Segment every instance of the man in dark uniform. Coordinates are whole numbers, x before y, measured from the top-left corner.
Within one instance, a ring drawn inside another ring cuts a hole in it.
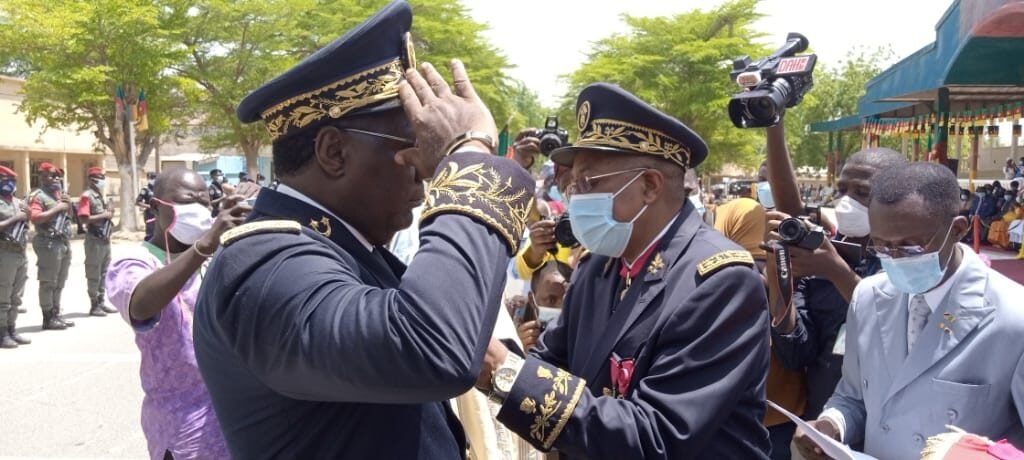
[[[223,199],[225,194],[222,188],[224,177],[223,172],[219,169],[214,169],[210,171],[211,184],[208,187],[208,192],[212,208],[212,214],[215,218],[218,214],[220,209],[220,203]]]
[[[24,203],[15,196],[17,174],[5,166],[0,165],[0,348],[14,348],[31,343],[29,339],[22,337],[16,331],[16,322],[27,277],[26,245],[28,210]]]
[[[222,235],[222,248],[206,274],[196,310],[194,337],[196,357],[233,458],[346,458],[361,459],[462,458],[466,453],[465,437],[446,400],[466,392],[476,379],[500,306],[507,264],[516,250],[532,200],[533,180],[511,160],[492,155],[496,131],[492,117],[473,90],[462,64],[453,61],[454,90],[429,64],[416,72],[408,35],[413,13],[407,3],[397,0],[355,29],[247,96],[237,110],[243,123],[264,119],[272,138],[278,190],[261,189],[249,222]],[[407,268],[384,248],[394,233],[412,223],[412,209],[425,201],[422,180],[433,177],[420,228],[420,249]]]
[[[37,256],[39,291],[38,297],[43,316],[42,330],[59,330],[74,326],[73,322],[62,318],[60,308],[61,294],[68,275],[71,257],[70,243],[71,231],[71,206],[69,198],[64,192],[61,171],[50,163],[43,162],[39,167],[40,188],[32,192],[29,197],[30,219],[35,226],[36,233],[33,242],[33,248]]]
[[[502,403],[497,419],[539,449],[555,449],[568,457],[624,459],[766,459],[769,449],[767,433],[762,424],[769,347],[768,313],[764,287],[749,254],[704,223],[684,191],[684,171],[701,163],[708,153],[704,141],[688,127],[615,86],[599,83],[584,88],[577,100],[577,115],[580,135],[576,144],[552,152],[552,161],[573,167],[569,211],[573,232],[590,253],[577,266],[559,317],[541,336],[538,346],[523,360],[499,342],[491,343],[477,386]]]
[[[136,206],[143,209],[143,215],[145,226],[145,236],[144,241],[148,241],[152,238],[155,222],[156,215],[152,209],[150,203],[154,196],[153,189],[155,180],[157,175],[154,171],[147,174],[147,184],[140,192],[135,201]]]
[[[84,244],[85,254],[85,270],[87,281],[87,291],[91,304],[89,314],[93,316],[104,316],[108,313],[116,313],[117,310],[106,306],[106,296],[103,282],[110,262],[110,238],[113,226],[113,211],[103,196],[103,192],[105,184],[105,175],[103,169],[99,167],[92,167],[87,170],[89,184],[89,188],[82,194],[78,206],[77,214],[80,220],[86,224],[86,235]]]

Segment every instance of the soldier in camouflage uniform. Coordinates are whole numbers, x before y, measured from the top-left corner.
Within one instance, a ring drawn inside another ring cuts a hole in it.
[[[31,221],[35,226],[36,235],[33,239],[33,247],[37,257],[39,288],[39,301],[43,316],[42,330],[59,330],[74,326],[73,322],[62,318],[60,309],[61,293],[67,278],[71,256],[69,240],[71,236],[70,200],[63,192],[62,171],[48,163],[42,163],[39,167],[39,176],[41,187],[30,194],[29,203]]]
[[[0,165],[0,348],[15,348],[19,345],[29,344],[30,340],[17,334],[15,321],[18,315],[25,283],[27,279],[27,260],[25,250],[28,214],[24,203],[14,196],[17,175],[11,169]]]
[[[110,260],[110,239],[113,213],[103,196],[105,177],[103,169],[99,167],[88,168],[89,187],[82,195],[78,205],[77,215],[87,230],[84,244],[85,252],[85,269],[88,295],[91,302],[90,315],[95,316],[104,316],[108,313],[114,313],[118,310],[106,306],[105,299],[104,280]]]

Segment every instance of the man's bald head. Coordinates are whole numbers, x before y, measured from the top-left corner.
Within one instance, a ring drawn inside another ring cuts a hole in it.
[[[154,183],[153,190],[155,197],[166,201],[177,202],[175,199],[176,191],[186,190],[195,191],[205,191],[206,187],[205,182],[199,174],[191,170],[183,168],[172,168],[164,171],[157,176]]]
[[[885,170],[895,166],[899,166],[907,164],[907,158],[901,153],[891,149],[878,147],[861,150],[848,157],[847,164],[854,164],[867,166],[879,170]]]

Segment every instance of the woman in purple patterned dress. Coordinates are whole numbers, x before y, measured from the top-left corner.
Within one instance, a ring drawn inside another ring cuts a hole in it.
[[[226,230],[242,223],[250,207],[241,201],[259,190],[256,186],[240,188],[237,193],[224,201],[223,211],[213,221],[206,185],[201,176],[189,170],[177,169],[165,172],[156,178],[152,206],[156,213],[156,226],[151,239],[111,263],[106,279],[108,297],[135,332],[135,341],[141,353],[141,382],[145,394],[141,414],[141,422],[151,459],[224,459],[229,455],[207,391],[196,365],[192,339],[192,319],[205,261],[218,249],[220,235]]]

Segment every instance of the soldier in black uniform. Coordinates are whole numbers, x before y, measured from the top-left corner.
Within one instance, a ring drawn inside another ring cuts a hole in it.
[[[78,207],[78,215],[81,221],[85,223],[86,233],[84,245],[85,253],[85,270],[87,281],[87,291],[91,304],[89,314],[93,316],[105,316],[109,313],[116,313],[117,310],[107,306],[104,284],[104,280],[110,261],[110,241],[113,225],[112,219],[113,211],[103,194],[105,182],[105,175],[103,169],[99,167],[92,167],[87,170],[89,182],[89,187],[81,196]]]
[[[143,215],[145,227],[145,234],[144,241],[148,241],[152,239],[156,216],[152,208],[150,203],[154,196],[153,189],[156,176],[156,172],[151,172],[147,174],[147,184],[140,192],[135,201],[136,206],[143,209]]]
[[[507,351],[502,343],[493,341],[477,385],[503,404],[497,419],[541,450],[555,449],[572,458],[647,459],[768,459],[768,435],[761,423],[765,410],[765,379],[768,367],[768,312],[764,286],[749,254],[704,223],[684,191],[685,170],[699,165],[708,154],[705,142],[683,123],[659,111],[616,86],[600,83],[583,88],[576,105],[580,135],[575,145],[552,152],[552,161],[573,168],[568,211],[574,234],[589,252],[576,268],[559,316],[525,359]]]
[[[14,348],[31,343],[29,339],[23,337],[16,332],[16,322],[27,277],[27,264],[26,253],[28,210],[24,202],[15,197],[17,174],[7,167],[0,165],[0,348]]]
[[[532,201],[533,180],[514,161],[494,155],[496,130],[490,114],[474,92],[461,63],[453,62],[454,90],[427,64],[417,73],[408,34],[413,15],[408,4],[401,0],[390,4],[370,19],[243,99],[237,112],[244,123],[263,119],[271,133],[278,189],[261,189],[248,223],[222,235],[222,248],[206,273],[197,306],[194,335],[196,357],[233,458],[456,459],[466,455],[465,437],[446,400],[468,391],[476,377],[498,313],[508,261],[516,251]],[[420,228],[421,248],[407,267],[384,248],[395,232],[412,224],[412,209],[426,201]],[[429,195],[425,197],[422,180],[433,177]]]
[[[63,188],[63,172],[52,164],[43,162],[39,167],[39,176],[41,187],[30,194],[29,203],[31,214],[31,221],[35,226],[36,233],[33,242],[33,248],[37,256],[39,288],[39,302],[43,317],[42,330],[60,330],[75,326],[73,322],[62,317],[60,307],[62,290],[67,279],[71,258],[70,242],[71,232],[71,207],[70,200]]]
[[[212,208],[212,216],[216,217],[219,213],[221,201],[224,199],[225,195],[222,185],[224,180],[224,176],[222,170],[218,169],[212,169],[209,174],[211,179],[211,183],[208,187],[208,192]]]

